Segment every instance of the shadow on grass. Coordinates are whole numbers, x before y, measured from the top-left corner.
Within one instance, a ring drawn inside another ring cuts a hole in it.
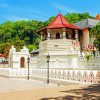
[[[87,87],[79,89],[75,89],[63,91],[59,91],[61,92],[68,93],[64,96],[53,97],[47,98],[42,98],[39,100],[100,100],[100,84],[94,84],[96,85],[91,85]],[[68,94],[69,93],[71,94]]]

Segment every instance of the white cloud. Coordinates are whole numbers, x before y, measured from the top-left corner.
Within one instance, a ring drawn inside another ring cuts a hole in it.
[[[56,4],[53,3],[52,6],[57,9],[59,9],[57,10],[65,13],[67,12],[68,13],[73,12],[77,12],[77,11],[73,9],[66,6],[60,5],[62,4],[58,4],[54,3]]]

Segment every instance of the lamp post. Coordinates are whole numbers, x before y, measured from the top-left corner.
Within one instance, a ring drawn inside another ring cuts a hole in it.
[[[47,84],[49,84],[49,67],[50,55],[48,53],[47,58]]]
[[[5,69],[5,64],[6,60],[4,58],[3,60],[4,67]]]
[[[29,55],[27,59],[28,67],[28,81],[29,79],[29,68],[30,58]]]

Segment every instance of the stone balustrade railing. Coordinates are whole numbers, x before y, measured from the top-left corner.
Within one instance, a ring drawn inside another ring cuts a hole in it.
[[[78,64],[79,68],[84,68],[94,70],[92,69],[96,70],[94,69],[100,69],[100,55],[98,51],[96,51],[94,56],[92,52],[88,61],[86,58],[86,56],[82,56],[82,55],[78,57]]]
[[[72,70],[56,69],[49,69],[49,74],[50,80],[54,80],[65,81],[70,81],[84,83],[100,83],[100,70]],[[17,77],[22,78],[27,78],[28,74],[28,70],[27,68],[23,69],[18,69],[4,68],[0,68],[0,75],[5,76],[7,76],[13,78],[19,78]],[[35,68],[30,68],[29,70],[29,74],[31,79],[35,77],[36,80],[39,76],[42,81],[43,78],[47,79],[47,73],[48,75],[47,70],[48,69],[41,69],[37,68],[39,69]]]
[[[9,68],[0,68],[0,76],[7,77],[9,77]]]

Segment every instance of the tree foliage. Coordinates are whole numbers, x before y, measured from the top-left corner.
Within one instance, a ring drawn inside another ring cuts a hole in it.
[[[92,18],[94,17],[90,15],[90,14],[86,12],[84,13],[67,13],[65,16],[66,19],[71,23],[72,23],[72,24],[80,21],[87,18]]]
[[[18,52],[25,44],[26,46],[30,44],[32,45],[36,45],[35,49],[38,48],[39,38],[38,33],[37,35],[36,31],[42,28],[42,22],[34,20],[30,20],[32,21],[19,21],[13,22],[9,21],[4,23],[0,25],[0,53],[5,53],[5,43],[10,43],[11,45],[15,45],[15,46],[17,49]]]
[[[100,21],[96,26],[91,29],[91,36],[92,34],[95,38],[94,44],[99,50],[100,52]]]

